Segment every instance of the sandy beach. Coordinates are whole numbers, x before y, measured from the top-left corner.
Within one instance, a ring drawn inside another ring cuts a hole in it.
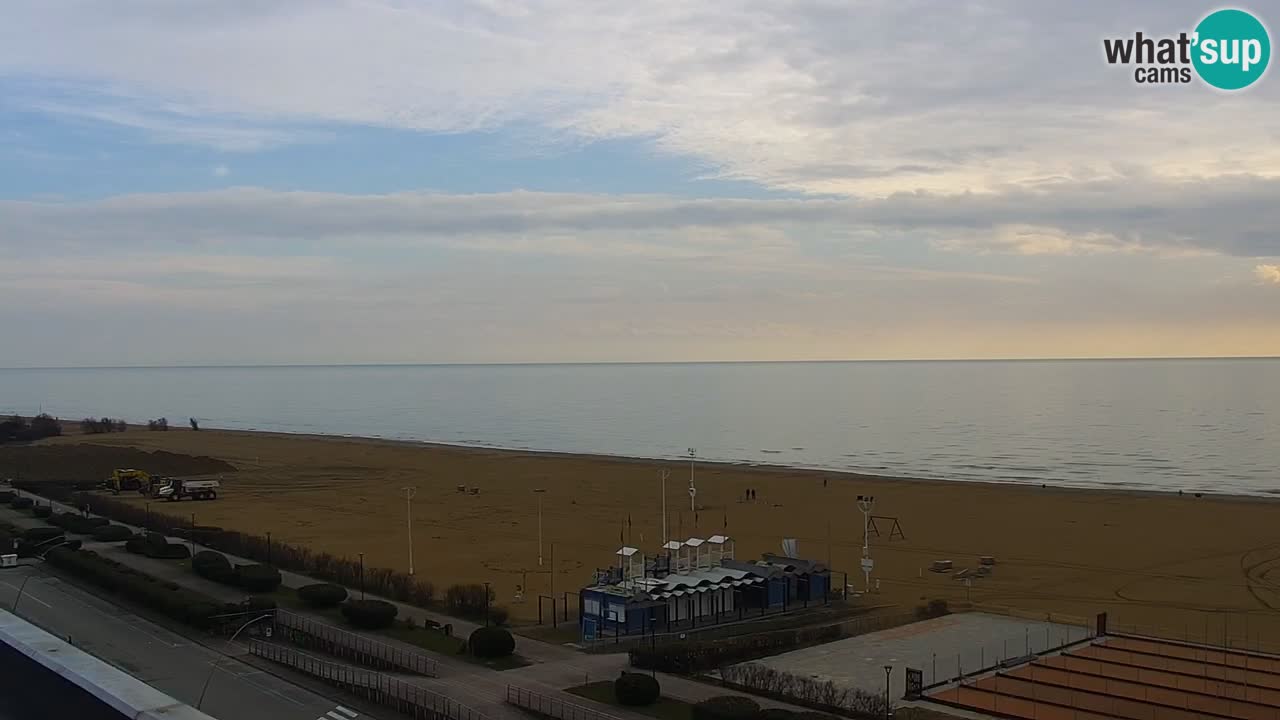
[[[217,502],[150,504],[154,511],[197,515],[197,523],[235,528],[351,557],[363,552],[369,565],[407,568],[406,504],[402,487],[417,486],[412,515],[415,570],[441,588],[457,581],[490,581],[518,620],[536,617],[536,593],[551,589],[553,566],[555,592],[574,591],[590,578],[592,569],[609,564],[622,541],[655,553],[662,537],[660,470],[669,470],[666,493],[671,538],[725,533],[735,538],[740,559],[779,549],[783,537],[798,537],[801,555],[826,560],[859,589],[862,522],[855,497],[874,495],[876,515],[896,517],[906,538],[890,540],[888,521],[871,543],[880,592],[873,602],[914,606],[938,597],[1087,617],[1106,610],[1113,620],[1199,637],[1280,641],[1280,574],[1280,540],[1274,535],[1280,505],[1266,499],[1057,489],[1040,487],[894,479],[802,470],[699,463],[695,466],[698,511],[689,510],[689,463],[462,448],[391,441],[246,432],[176,430],[58,438],[50,444],[119,446],[217,458],[235,465]],[[996,572],[971,586],[927,571],[931,560],[951,559],[957,568],[975,566],[980,555],[996,556]],[[543,565],[539,565],[537,488],[543,488]],[[526,585],[526,602],[513,602],[517,585]],[[479,494],[458,493],[457,486],[479,487]],[[754,503],[743,500],[748,487],[757,491]]]

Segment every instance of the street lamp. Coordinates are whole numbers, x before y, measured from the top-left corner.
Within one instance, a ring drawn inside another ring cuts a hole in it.
[[[690,461],[690,470],[689,491],[691,508],[691,512],[696,512],[695,501],[696,503],[696,489],[694,481],[694,468],[696,456],[696,449],[691,447],[688,450]]]
[[[490,599],[490,582],[484,582],[485,592],[484,600],[485,620],[485,627],[489,626],[490,614],[489,615]],[[554,605],[553,607],[553,614],[554,612]]]
[[[534,492],[537,496],[538,524],[538,563],[541,568],[543,565],[543,518],[542,512],[543,506],[543,502],[542,498],[546,491],[544,488],[535,488]]]
[[[219,655],[211,665],[210,671],[202,688],[196,707],[199,710],[218,664],[225,655]],[[239,633],[251,625],[262,620],[274,618],[274,613],[269,613],[254,618],[246,622],[237,629],[227,641],[228,649]]]
[[[413,552],[412,529],[411,501],[416,494],[416,487],[405,487],[401,488],[406,494],[406,511],[408,538],[408,575],[414,576]]]
[[[38,547],[43,544],[56,541],[55,544],[46,549],[34,557],[44,562],[46,553],[68,542],[64,537],[56,537],[39,543],[34,547]],[[36,575],[32,574],[25,577],[23,581],[20,585],[12,607],[11,612],[16,616],[18,605],[23,595],[26,584]]]
[[[893,665],[885,665],[884,668],[886,674],[885,697],[885,705],[884,716],[885,720],[889,720],[890,716],[890,677],[893,669]]]
[[[364,552],[359,552],[359,577],[360,583],[361,599],[365,600],[364,573]]]

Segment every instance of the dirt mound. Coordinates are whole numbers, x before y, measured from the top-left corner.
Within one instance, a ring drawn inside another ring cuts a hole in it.
[[[0,447],[0,477],[37,481],[49,481],[73,483],[99,482],[107,478],[115,468],[137,468],[152,474],[171,476],[186,476],[235,472],[236,468],[229,463],[212,457],[185,455],[161,450],[147,451],[134,448],[90,444]]]

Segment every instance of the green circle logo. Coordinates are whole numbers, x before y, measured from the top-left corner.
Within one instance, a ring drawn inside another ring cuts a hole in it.
[[[1192,61],[1197,73],[1209,85],[1224,90],[1238,90],[1253,84],[1265,73],[1270,57],[1270,40],[1266,27],[1250,13],[1236,9],[1222,9],[1209,14],[1196,26]]]

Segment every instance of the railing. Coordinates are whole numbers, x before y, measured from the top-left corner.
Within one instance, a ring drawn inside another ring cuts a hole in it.
[[[1249,627],[1247,616],[1241,614],[1234,618],[1223,612],[1221,618],[1212,618],[1206,612],[1204,620],[1194,623],[1189,622],[1180,627],[1161,627],[1119,623],[1108,619],[1107,635],[1130,636],[1204,646],[1208,648],[1271,655],[1280,655],[1280,644],[1272,637],[1265,637],[1263,632]],[[1255,627],[1264,624],[1255,622]]]
[[[558,720],[620,720],[615,716],[580,705],[511,685],[507,685],[506,702],[516,706]]]
[[[379,670],[406,672],[433,677],[438,675],[436,661],[424,654],[400,648],[284,610],[277,610],[274,628],[274,636],[305,648],[316,650]]]
[[[923,691],[954,682],[962,682],[967,678],[1031,661],[1043,655],[1060,652],[1093,640],[1095,636],[1092,628],[1069,625],[1039,624],[1026,626],[1022,632],[999,639],[992,639],[967,646],[961,646],[941,655],[935,654],[920,668]]]
[[[250,653],[287,666],[418,720],[489,720],[484,714],[432,691],[375,671],[336,663],[301,652],[293,648],[252,639],[249,647]]]

